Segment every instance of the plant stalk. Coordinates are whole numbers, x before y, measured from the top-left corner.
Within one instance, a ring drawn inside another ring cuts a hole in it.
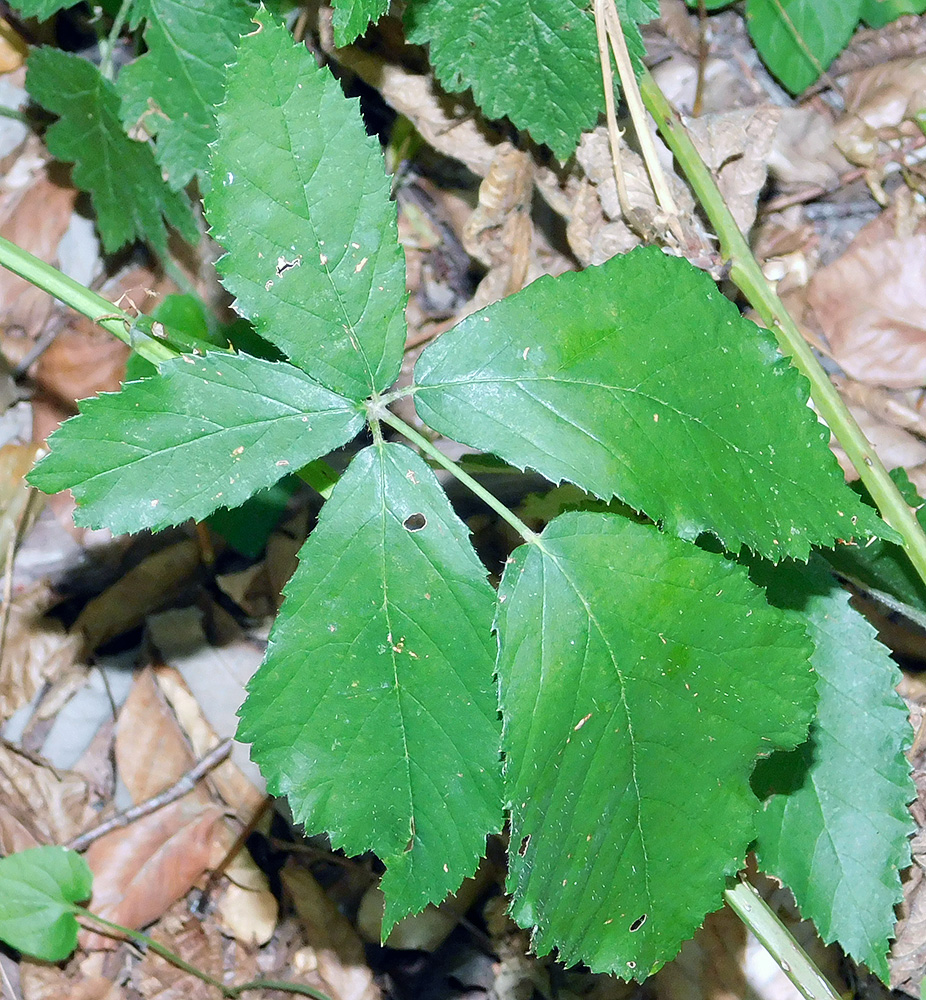
[[[403,435],[463,484],[512,527],[528,543],[536,544],[540,537],[523,523],[511,510],[488,491],[472,477],[446,456],[422,435],[404,421],[383,407],[377,411],[377,418]]]
[[[203,970],[187,962],[178,955],[146,934],[109,921],[81,907],[74,906],[73,911],[77,917],[97,923],[113,936],[125,937],[151,950],[181,970],[216,988],[226,998],[237,998],[247,991],[254,990],[278,990],[319,1000],[332,1000],[328,995],[308,985],[285,981],[259,979],[236,985],[226,984]]]
[[[146,315],[133,316],[90,289],[6,239],[0,236],[0,264],[90,319],[156,366],[185,352],[203,353],[222,349],[212,344],[187,335],[164,330],[162,338],[150,332],[158,326]]]
[[[926,538],[914,515],[808,345],[782,302],[765,277],[745,238],[740,231],[711,173],[698,152],[680,119],[649,72],[645,70],[639,81],[642,97],[662,136],[675,156],[719,238],[722,257],[731,264],[730,276],[775,336],[782,351],[810,381],[812,399],[818,411],[852,462],[886,522],[902,536],[903,547],[920,577],[926,582]]]
[[[777,916],[753,886],[743,881],[738,881],[735,886],[726,890],[724,894],[725,901],[768,951],[785,974],[806,1000],[840,1000],[839,996]]]

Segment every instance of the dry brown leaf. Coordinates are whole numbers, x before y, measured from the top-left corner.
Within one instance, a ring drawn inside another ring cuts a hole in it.
[[[768,159],[780,116],[780,109],[769,103],[750,108],[706,114],[687,122],[688,133],[714,177],[740,230],[747,235],[755,221],[758,195],[766,182],[768,170]]]
[[[271,938],[276,928],[279,915],[279,906],[276,898],[270,890],[266,875],[257,865],[247,850],[239,851],[226,868],[227,883],[216,903],[216,916],[226,934],[248,947],[263,947]]]
[[[64,967],[24,959],[20,966],[23,1000],[123,1000],[127,995],[123,987],[114,982],[112,977],[101,975],[97,972],[98,965],[94,961],[77,955]]]
[[[21,35],[4,19],[0,17],[0,74],[10,73],[24,65],[29,50],[28,45]]]
[[[158,685],[152,670],[148,667],[137,678],[120,712],[116,732],[115,753],[119,776],[131,795],[133,803],[138,804],[160,793],[172,785],[195,764],[195,758]],[[211,800],[208,792],[200,783],[193,794],[203,805]]]
[[[896,423],[889,423],[879,419],[861,407],[850,404],[848,408],[887,469],[900,467],[911,469],[926,461],[926,444]],[[849,481],[858,479],[858,474],[843,451],[834,440],[831,445]]]
[[[24,444],[9,443],[0,447],[0,559],[4,559],[18,536],[23,538],[44,506],[44,495],[31,489],[25,481],[25,476],[32,468],[40,452],[40,447],[32,443]]]
[[[73,631],[83,633],[89,651],[143,623],[147,615],[167,605],[193,579],[201,565],[200,548],[194,540],[184,540],[163,548],[145,559],[104,592],[86,604],[74,625]]]
[[[321,987],[336,1000],[378,1000],[381,994],[366,963],[362,942],[350,924],[334,905],[308,870],[289,866],[281,874],[284,886],[292,899],[300,921],[304,927],[310,944],[317,958],[317,972],[322,982]]]
[[[171,666],[158,670],[158,681],[169,700],[197,755],[204,756],[219,740],[234,736],[237,729],[237,712],[244,699],[246,685],[263,660],[263,649],[239,630],[220,646],[212,645],[205,634],[201,612],[196,607],[168,611],[150,618],[148,636],[163,660]],[[250,759],[248,748],[240,743],[233,747],[231,758],[214,770],[209,778],[230,807],[242,813],[245,820],[262,804],[265,785],[259,771]]]
[[[769,171],[783,191],[791,191],[810,186],[818,186],[828,191],[838,185],[840,176],[851,166],[835,144],[835,128],[831,117],[813,108],[805,107],[781,108],[781,115],[768,160]]]
[[[67,634],[60,623],[43,616],[56,599],[47,584],[40,583],[16,596],[11,604],[0,671],[0,722],[5,721],[18,709],[29,702],[43,684],[53,680],[74,666],[80,653],[81,644],[78,638]]]
[[[0,228],[0,235],[48,263],[57,264],[59,244],[70,223],[77,195],[76,189],[55,183],[43,172],[35,176],[30,186],[18,192],[19,196],[12,204]],[[3,340],[4,355],[12,362],[18,362],[30,349],[34,340],[43,330],[55,306],[54,301],[45,291],[4,269],[0,269],[0,325],[5,333]],[[10,327],[19,327],[19,341],[5,335]]]
[[[102,803],[82,776],[69,771],[57,771],[38,759],[24,756],[5,744],[0,744],[0,854],[4,855],[41,844],[63,844],[102,818]]]
[[[86,853],[86,859],[94,874],[93,911],[108,920],[137,930],[159,918],[171,904],[184,897],[206,870],[219,862],[226,849],[222,834],[223,808],[216,804],[204,804],[193,795],[187,795],[121,829],[114,830],[92,843]],[[112,939],[91,932],[83,938],[82,945],[87,951],[115,947]]]
[[[859,381],[901,389],[914,388],[926,384],[926,232],[921,228],[911,236],[895,237],[893,213],[885,213],[863,228],[843,255],[813,275],[807,288],[807,301],[813,310],[816,322],[825,335],[833,356],[848,375]]]

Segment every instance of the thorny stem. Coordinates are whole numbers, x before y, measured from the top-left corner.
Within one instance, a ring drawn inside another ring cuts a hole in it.
[[[377,411],[377,419],[402,434],[469,489],[521,535],[525,542],[536,543],[540,537],[523,523],[511,510],[488,491],[472,477],[446,456],[422,435],[400,418],[383,408]]]
[[[645,70],[640,79],[641,94],[662,136],[680,164],[718,237],[722,258],[731,264],[730,276],[775,336],[782,351],[810,381],[812,399],[818,411],[852,462],[886,522],[902,536],[903,547],[920,577],[926,582],[926,538],[914,515],[818,361],[782,302],[765,277],[745,238],[740,231],[713,177],[691,140],[684,126],[649,72]]]
[[[0,237],[0,264],[45,291],[87,317],[133,348],[142,356],[156,365],[178,355],[169,346],[155,339],[146,337],[134,343],[131,333],[136,319],[108,300],[4,238]]]
[[[247,991],[254,990],[278,990],[312,998],[316,1000],[332,1000],[328,995],[308,985],[284,981],[259,979],[236,985],[228,985],[199,968],[187,962],[178,955],[146,934],[109,921],[81,907],[74,906],[73,911],[77,917],[97,923],[113,936],[122,936],[130,939],[154,952],[183,971],[216,988],[226,998],[237,998]]]
[[[812,961],[754,887],[745,881],[738,881],[735,886],[726,890],[723,898],[767,950],[785,974],[806,1000],[840,1000],[839,996]]]

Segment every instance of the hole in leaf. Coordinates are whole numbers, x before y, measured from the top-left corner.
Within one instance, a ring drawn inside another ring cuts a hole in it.
[[[418,512],[408,516],[403,523],[405,528],[411,532],[418,531],[424,528],[427,523],[427,519],[423,513]]]
[[[531,835],[526,835],[522,840],[517,853],[520,857],[524,857],[526,853],[531,839]]]
[[[647,919],[647,914],[644,914],[639,917],[631,924],[629,928],[630,932],[636,932],[643,926]]]

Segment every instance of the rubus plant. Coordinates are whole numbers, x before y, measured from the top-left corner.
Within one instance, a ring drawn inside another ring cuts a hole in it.
[[[751,844],[764,868],[790,884],[805,915],[883,978],[910,827],[905,714],[891,660],[835,581],[822,554],[838,545],[854,554],[864,576],[867,552],[899,566],[902,543],[922,573],[926,544],[908,507],[853,424],[762,277],[679,124],[645,73],[642,93],[716,227],[732,272],[775,333],[747,321],[704,272],[651,246],[581,272],[545,279],[467,318],[423,351],[410,386],[394,389],[404,350],[405,269],[380,149],[335,81],[268,11],[241,4],[145,0],[130,9],[151,48],[129,70],[149,62],[151,156],[177,188],[197,176],[213,236],[226,251],[217,268],[239,311],[283,357],[275,360],[184,339],[148,318],[132,322],[109,304],[1,241],[0,260],[109,327],[160,368],[157,373],[82,404],[29,478],[40,490],[73,490],[79,523],[121,531],[155,530],[237,505],[294,470],[315,483],[321,459],[368,427],[371,437],[334,485],[288,586],[264,664],[251,682],[239,729],[274,793],[287,795],[296,819],[350,853],[374,850],[386,865],[384,935],[400,918],[444,897],[475,869],[488,835],[509,823],[511,912],[541,951],[641,980],[669,959],[724,897],[759,931],[760,902],[734,881]],[[448,87],[470,86],[489,114],[505,114],[566,157],[602,102],[580,84],[595,56],[595,26],[579,0],[407,0],[408,36],[430,44],[435,70]],[[389,407],[407,396],[430,430],[588,494],[537,533]],[[190,144],[171,75],[157,69],[220,9],[249,23],[219,36],[230,67],[196,136]],[[495,592],[435,474],[435,466],[464,482],[521,536]],[[73,118],[62,92],[45,92],[69,159],[99,163],[86,137],[96,106]],[[808,405],[808,387],[897,532],[844,483],[823,426]],[[335,39],[347,43],[385,9],[382,0],[336,0]],[[131,88],[96,72],[113,129],[132,106]],[[632,54],[641,50],[636,26],[656,11],[652,0],[619,3]],[[42,100],[37,76],[67,57],[39,50],[30,61],[31,90]],[[497,30],[505,20],[546,26],[514,37]],[[808,995],[824,995],[804,966],[795,976]],[[777,335],[810,381],[777,350]],[[181,168],[171,157],[196,144]]]

